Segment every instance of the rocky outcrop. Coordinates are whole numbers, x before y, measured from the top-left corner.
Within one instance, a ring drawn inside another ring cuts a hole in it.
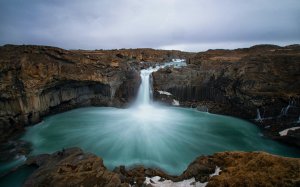
[[[188,66],[178,69],[173,68],[163,69],[157,72],[153,73],[154,91],[156,100],[167,101],[178,100],[182,106],[203,108],[207,108],[209,112],[234,116],[250,120],[257,123],[264,130],[266,134],[275,138],[293,143],[295,145],[300,145],[300,137],[291,136],[279,137],[278,132],[286,128],[300,125],[297,122],[300,115],[300,86],[299,82],[300,78],[300,45],[295,45],[283,47],[268,45],[261,45],[245,49],[227,50],[212,50],[198,53],[187,60]],[[163,95],[158,93],[160,90],[170,92],[172,96]],[[261,118],[257,118],[259,113]]]
[[[193,161],[183,173],[179,176],[171,176],[157,169],[148,169],[141,166],[127,170],[124,166],[117,167],[112,171],[108,171],[103,164],[103,160],[95,155],[88,153],[84,153],[78,148],[72,148],[59,151],[51,155],[47,154],[37,156],[28,160],[27,165],[36,165],[39,167],[26,181],[24,186],[116,186],[143,186],[145,182],[146,177],[160,176],[162,180],[170,180],[177,182],[193,178],[203,183],[207,182],[207,186],[279,186],[283,187],[290,186],[296,186],[300,185],[300,159],[286,158],[273,155],[261,152],[254,152],[250,153],[244,152],[229,152],[217,153],[211,156],[202,156]],[[221,173],[215,172],[216,168],[221,168]],[[152,185],[148,183],[148,186],[156,185],[152,180]]]
[[[118,107],[123,106],[135,97],[140,83],[139,69],[141,65],[139,61],[152,62],[161,62],[170,60],[172,58],[179,58],[187,54],[179,51],[168,51],[147,49],[117,50],[109,50],[105,51],[101,50],[92,51],[76,50],[65,50],[53,47],[39,46],[20,46],[6,45],[0,48],[0,141],[5,139],[15,132],[23,129],[24,125],[34,124],[40,121],[42,117],[54,113],[65,111],[76,107],[93,105],[100,106],[114,106]]]
[[[212,162],[218,166],[220,166],[222,171],[221,171],[220,175],[212,177],[208,182],[207,187],[216,186],[292,186],[300,186],[300,160],[298,159],[287,158],[276,156],[269,154],[261,152],[254,152],[250,153],[242,152],[225,152],[223,153],[217,153],[210,157],[197,159],[196,162],[200,160],[203,162]]]
[[[58,187],[69,186],[112,186],[110,187],[120,186],[121,182],[118,175],[115,173],[108,171],[103,164],[103,160],[95,155],[87,153],[84,154],[79,148],[72,148],[66,150],[62,152],[57,152],[51,155],[46,154],[37,156],[37,157],[28,161],[28,165],[33,164],[39,167],[26,181],[23,186],[54,186]]]

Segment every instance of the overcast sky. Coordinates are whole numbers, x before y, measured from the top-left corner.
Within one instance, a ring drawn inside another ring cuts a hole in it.
[[[193,51],[200,51],[212,48],[229,48],[248,47],[252,45],[264,43],[282,45],[300,43],[300,0],[0,0],[0,46],[8,43],[15,44],[26,44],[49,45],[69,49],[104,49],[127,48],[147,48],[174,49]]]

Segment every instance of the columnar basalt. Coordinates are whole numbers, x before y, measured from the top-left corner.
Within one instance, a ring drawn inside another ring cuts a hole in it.
[[[2,141],[19,129],[23,129],[24,125],[33,124],[41,120],[44,115],[65,111],[76,107],[93,105],[100,106],[124,106],[134,98],[140,83],[139,69],[152,66],[156,63],[169,61],[174,58],[182,58],[187,59],[188,66],[179,69],[167,68],[153,73],[154,91],[154,97],[158,100],[170,103],[178,103],[182,106],[197,107],[202,110],[220,114],[225,114],[252,120],[265,130],[265,134],[295,145],[299,145],[299,130],[291,131],[285,136],[279,136],[279,132],[287,128],[299,125],[300,107],[300,89],[299,85],[300,75],[300,46],[296,45],[282,47],[270,45],[261,45],[245,49],[229,50],[213,50],[197,53],[188,53],[177,51],[170,51],[146,49],[97,50],[93,51],[81,50],[65,50],[53,47],[37,46],[19,46],[7,45],[0,48],[0,109],[0,132]],[[159,94],[159,91],[166,91],[173,95]]]
[[[250,120],[256,123],[265,130],[267,134],[282,140],[300,146],[300,138],[291,132],[291,136],[279,137],[279,131],[292,126],[298,126],[297,121],[300,114],[300,86],[299,82],[300,78],[300,46],[298,45],[283,47],[268,45],[259,45],[247,49],[227,50],[211,50],[193,55],[187,60],[189,66],[178,69],[171,68],[158,71],[153,74],[155,93],[155,97],[157,100],[170,102],[174,99],[178,100],[182,106],[203,108],[207,108],[209,112],[230,115]],[[173,95],[169,95],[159,94],[159,91],[167,91]],[[262,119],[256,120],[258,111]]]
[[[299,126],[300,106],[300,46],[296,45],[284,47],[265,45],[252,47],[248,49],[226,50],[212,50],[195,54],[176,51],[169,51],[146,49],[100,50],[91,51],[79,50],[65,50],[53,47],[39,46],[19,46],[7,45],[0,48],[0,141],[6,140],[15,132],[22,129],[27,125],[36,123],[47,115],[65,111],[76,107],[87,106],[106,106],[123,107],[135,97],[140,83],[139,71],[156,63],[169,61],[174,58],[186,58],[188,65],[179,69],[170,67],[153,73],[154,91],[154,97],[158,100],[183,106],[196,107],[200,110],[221,114],[226,114],[251,120],[264,130],[265,134],[285,142],[298,146],[300,142]],[[263,153],[225,152],[212,155],[198,157],[180,176],[171,176],[159,170],[153,169],[147,169],[142,166],[130,169],[120,166],[109,172],[105,167],[101,158],[89,153],[84,153],[78,148],[60,150],[53,154],[40,155],[29,160],[27,164],[40,167],[25,181],[25,186],[40,185],[48,185],[50,180],[52,186],[63,186],[67,183],[73,185],[89,185],[112,186],[145,185],[146,178],[160,176],[162,181],[166,179],[176,182],[192,179],[198,182],[207,182],[207,186],[275,186],[299,186],[299,159],[285,158]],[[212,176],[216,168],[222,169],[220,175]],[[282,133],[285,128],[297,129]]]
[[[23,129],[24,125],[33,124],[39,122],[43,116],[54,113],[65,111],[76,107],[93,105],[100,106],[114,106],[118,107],[123,106],[134,98],[140,83],[139,70],[141,65],[139,61],[152,62],[161,62],[170,60],[173,58],[178,58],[185,54],[178,51],[168,51],[147,49],[125,50],[89,51],[79,50],[74,51],[44,46],[19,46],[7,45],[0,48],[0,136],[0,141],[5,139],[10,136],[13,132]]]

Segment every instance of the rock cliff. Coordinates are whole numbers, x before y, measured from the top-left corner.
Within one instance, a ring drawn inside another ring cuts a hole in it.
[[[291,127],[299,127],[300,121],[300,45],[282,47],[266,45],[256,46],[247,49],[227,50],[211,50],[195,54],[176,51],[169,51],[146,49],[100,50],[91,51],[79,50],[65,50],[53,47],[39,46],[19,46],[7,45],[0,47],[0,141],[7,139],[18,130],[22,130],[24,126],[36,123],[47,115],[68,110],[77,107],[90,105],[123,107],[134,98],[140,83],[139,70],[144,67],[150,66],[154,63],[168,61],[174,58],[186,58],[188,65],[182,69],[168,68],[153,73],[154,93],[155,98],[163,102],[171,103],[174,99],[178,100],[181,106],[196,107],[200,110],[240,117],[255,122],[265,133],[273,138],[295,145],[300,145],[300,135],[299,130],[290,130],[281,137],[278,132]],[[42,185],[63,186],[67,184],[75,186],[112,186],[145,185],[146,178],[158,176],[163,180],[169,180],[177,182],[193,178],[203,183],[207,182],[207,186],[300,186],[300,159],[285,158],[263,153],[226,152],[197,158],[180,176],[171,176],[159,170],[140,167],[129,169],[121,166],[112,171],[108,171],[103,164],[102,159],[92,154],[83,153],[80,149],[74,148],[52,154],[41,155],[29,160],[28,164],[38,165],[39,169],[26,181],[25,186]],[[218,166],[222,170],[219,176],[212,176]],[[150,181],[149,187],[156,184]],[[171,94],[159,94],[168,92]]]
[[[280,137],[278,132],[284,129],[295,126],[299,126],[298,119],[300,115],[300,45],[295,45],[283,47],[269,45],[258,45],[247,49],[225,50],[210,50],[192,55],[187,60],[188,66],[178,69],[173,68],[165,69],[153,73],[154,91],[156,99],[164,102],[170,102],[174,99],[179,101],[181,106],[196,107],[200,110],[208,111],[213,113],[224,114],[243,118],[257,123],[266,133],[274,138],[282,140],[300,146],[300,140],[299,133],[292,133],[284,137]],[[171,96],[159,94],[159,91],[166,91],[172,94]]]
[[[41,46],[25,46],[4,45],[0,49],[0,141],[5,139],[18,130],[22,130],[25,125],[33,124],[39,122],[42,117],[50,114],[65,111],[76,107],[89,105],[104,106],[123,106],[134,98],[140,83],[139,70],[141,65],[139,61],[150,62],[160,62],[167,61],[173,58],[179,58],[187,54],[177,51],[170,51],[146,49],[116,50],[98,50],[94,51],[76,50],[65,50],[53,47]]]
[[[271,45],[261,45],[243,49],[229,50],[213,50],[197,53],[188,53],[177,51],[172,51],[145,49],[97,50],[92,51],[84,50],[65,50],[53,47],[39,46],[24,46],[4,45],[0,49],[0,141],[6,139],[14,132],[23,129],[24,125],[33,124],[41,120],[43,116],[68,110],[77,107],[89,105],[104,106],[124,106],[135,97],[140,83],[139,70],[157,63],[168,61],[174,58],[183,58],[187,59],[188,66],[179,69],[171,68],[163,69],[153,74],[154,97],[158,100],[169,103],[176,103],[174,99],[178,101],[181,106],[196,107],[200,110],[240,117],[255,122],[270,137],[299,146],[300,142],[299,130],[289,131],[285,136],[280,136],[279,132],[285,129],[299,126],[300,106],[300,45],[294,45],[283,47]],[[159,91],[166,91],[173,95],[159,94]]]
[[[118,167],[113,171],[106,170],[102,159],[90,153],[84,153],[78,148],[71,148],[51,154],[39,155],[26,161],[28,165],[35,165],[39,167],[26,181],[24,186],[110,186],[118,187],[119,186],[145,186],[146,182],[146,178],[150,178],[150,182],[146,186],[159,186],[158,182],[151,180],[152,177],[160,177],[160,182],[167,180],[178,182],[186,180],[194,179],[193,184],[187,184],[192,187],[197,182],[205,183],[207,187],[214,186],[278,186],[285,187],[300,186],[300,159],[286,158],[273,155],[261,152],[253,152],[249,153],[243,152],[225,152],[219,153],[209,156],[202,156],[193,161],[181,175],[177,176],[171,176],[157,169],[148,169],[141,166],[129,169],[127,169],[123,166]]]

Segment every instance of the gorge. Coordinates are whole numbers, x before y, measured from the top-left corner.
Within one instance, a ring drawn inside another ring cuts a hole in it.
[[[286,156],[299,157],[299,149],[283,145],[266,138],[265,136],[299,147],[299,129],[291,130],[283,136],[278,133],[285,129],[299,126],[298,120],[300,115],[299,98],[300,46],[296,45],[283,47],[266,45],[252,47],[248,49],[226,50],[214,50],[198,53],[189,53],[177,51],[163,51],[148,49],[117,50],[105,51],[64,50],[57,48],[41,46],[15,46],[7,45],[0,48],[1,82],[0,104],[1,108],[0,125],[1,140],[5,142],[21,132],[26,126],[42,122],[29,128],[21,139],[31,143],[31,154],[51,153],[62,148],[77,146],[104,158],[104,165],[111,170],[120,165],[133,166],[137,164],[159,168],[170,174],[179,175],[198,155],[209,155],[222,151],[263,151]],[[186,66],[179,68],[169,66],[159,70],[155,67],[176,58],[186,59]],[[16,155],[21,155],[23,149],[17,149],[18,142],[1,152],[5,155],[7,151]],[[224,114],[242,118],[257,124],[258,128],[248,122],[234,118],[214,114]],[[152,91],[154,100],[164,104],[150,104]],[[153,71],[153,89],[150,89],[150,75]],[[188,108],[169,107],[173,104]],[[85,106],[86,107],[61,113],[65,111]],[[126,109],[114,108],[121,107]]]

